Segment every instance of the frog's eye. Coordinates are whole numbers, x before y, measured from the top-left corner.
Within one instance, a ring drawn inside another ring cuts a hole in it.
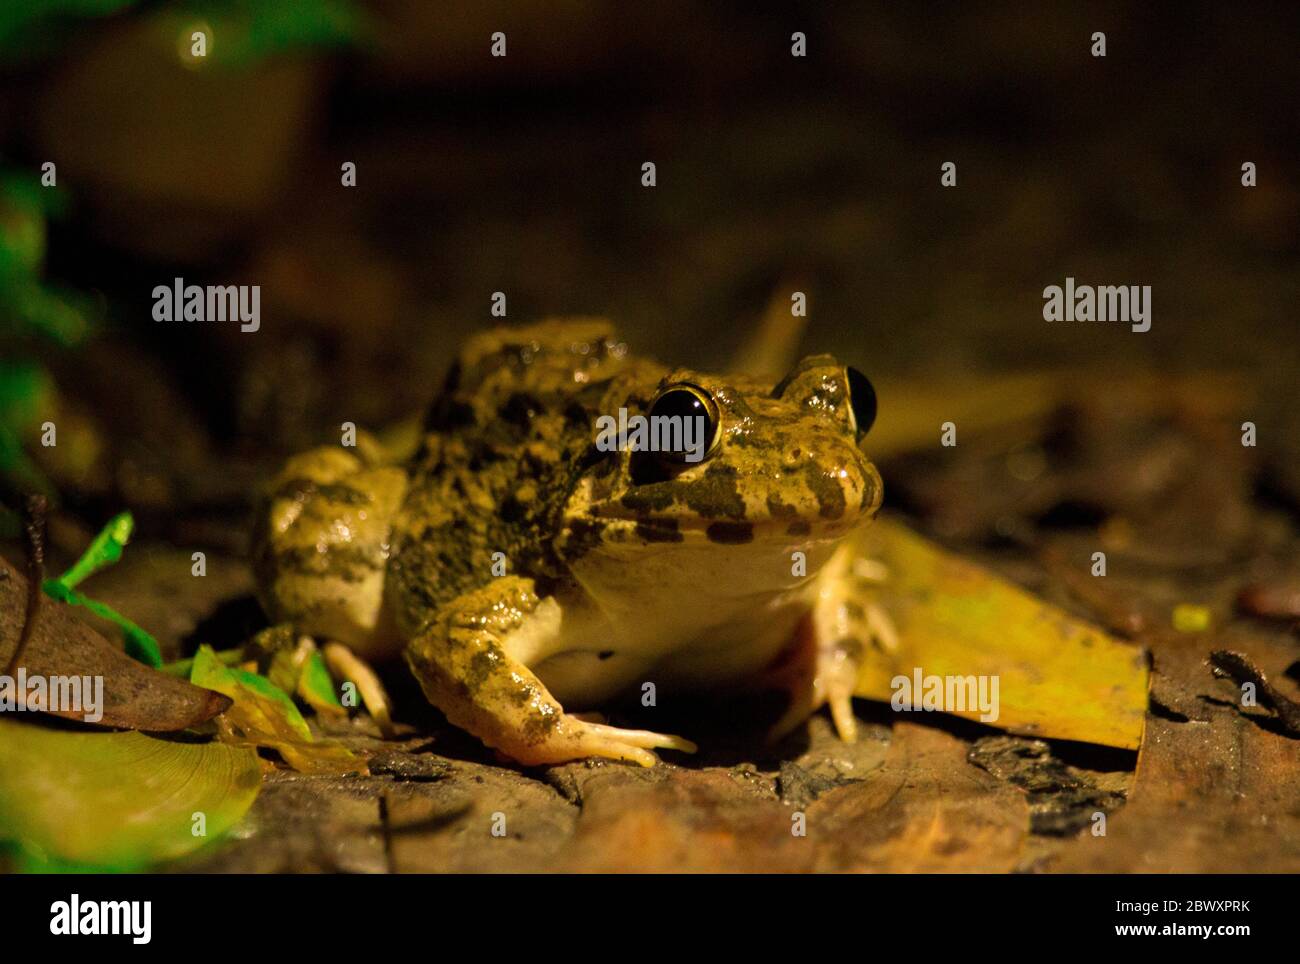
[[[650,409],[650,438],[659,443],[655,448],[656,457],[665,463],[682,464],[699,462],[712,453],[718,438],[719,415],[716,403],[710,394],[700,387],[685,382],[665,389],[656,399]]]
[[[866,376],[853,367],[847,367],[846,371],[849,388],[849,401],[856,434],[859,439],[866,435],[874,423],[877,413],[877,397],[873,386]]]

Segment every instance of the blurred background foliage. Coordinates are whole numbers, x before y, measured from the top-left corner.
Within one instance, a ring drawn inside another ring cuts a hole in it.
[[[57,388],[42,354],[77,349],[102,327],[104,300],[44,281],[49,219],[67,215],[68,191],[58,186],[56,161],[50,171],[42,164],[39,173],[16,166],[0,169],[0,477],[10,501],[19,493],[37,491],[56,498],[59,490],[31,457],[29,439],[60,410]],[[300,3],[262,3],[251,0],[204,0],[166,5],[137,4],[132,0],[17,0],[0,8],[0,64],[9,73],[35,69],[70,48],[90,23],[124,14],[137,14],[151,37],[175,37],[179,61],[192,69],[249,70],[269,58],[361,42],[366,33],[365,14],[347,0],[310,0]],[[74,458],[55,460],[56,473],[77,478],[93,472],[93,463],[101,453],[92,436],[110,431],[96,421],[88,426],[74,416]],[[205,50],[200,64],[188,41],[199,30],[206,40],[219,32],[222,41]],[[0,521],[0,532],[11,536],[16,530],[16,517],[7,509]]]
[[[74,32],[85,27],[86,22],[144,8],[144,15],[165,6],[169,15],[158,18],[164,23],[183,17],[198,18],[221,30],[222,48],[210,51],[216,62],[245,65],[265,56],[280,54],[307,46],[326,46],[344,44],[355,40],[365,28],[361,11],[348,0],[304,0],[290,3],[253,0],[196,0],[166,4],[141,4],[136,0],[14,0],[0,10],[0,53],[11,66],[57,53]]]
[[[0,155],[4,160],[0,263],[3,358],[0,452],[10,484],[43,478],[72,509],[100,520],[129,504],[147,533],[189,525],[220,539],[262,473],[287,452],[331,436],[343,420],[382,427],[427,403],[461,337],[488,324],[491,292],[507,292],[511,322],[573,312],[613,316],[634,348],[687,364],[724,366],[772,299],[796,287],[809,293],[808,350],[833,351],[875,375],[931,379],[1089,368],[1121,382],[1173,371],[1244,370],[1278,399],[1293,391],[1300,213],[1295,5],[1100,4],[1067,8],[1026,4],[923,8],[831,3],[803,10],[770,3],[424,2],[417,0],[140,3],[100,0],[6,3],[0,17]],[[1050,325],[1041,320],[1042,289],[1071,275],[1083,283],[1151,284],[1155,324],[1142,336],[1121,325]],[[262,329],[153,323],[151,289],[179,276],[189,283],[262,285]],[[191,57],[187,40],[200,27],[209,39],[208,57]],[[39,424],[56,420],[57,448],[36,445]],[[57,164],[58,188],[36,187],[43,162]],[[958,188],[939,188],[939,166],[957,162]],[[639,186],[642,161],[658,164],[658,187]],[[807,33],[808,57],[790,57],[792,31]],[[1244,160],[1258,164],[1259,187],[1240,186]],[[508,35],[507,57],[488,55],[493,31]],[[1109,38],[1104,60],[1089,55],[1094,30]],[[341,186],[340,166],[357,163],[357,187]]]

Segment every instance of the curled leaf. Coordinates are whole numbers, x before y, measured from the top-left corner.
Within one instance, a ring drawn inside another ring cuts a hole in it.
[[[1216,675],[1231,679],[1240,686],[1249,684],[1257,690],[1259,702],[1274,712],[1286,733],[1293,737],[1300,737],[1300,704],[1290,699],[1272,685],[1265,674],[1243,653],[1225,650],[1215,650],[1210,654],[1209,663]]]
[[[368,773],[365,762],[337,741],[314,739],[306,722],[289,696],[263,676],[242,668],[225,666],[211,647],[204,645],[195,655],[190,679],[193,684],[224,694],[233,701],[231,707],[217,719],[222,739],[235,745],[268,747],[276,750],[291,767],[303,773],[325,774]]]
[[[248,811],[261,786],[261,766],[254,751],[212,743],[179,743],[130,732],[109,733],[58,729],[0,719],[0,839],[15,843],[28,860],[37,864],[69,863],[102,870],[137,870],[158,862],[181,857],[222,836]]]
[[[334,691],[334,684],[322,655],[310,637],[297,634],[290,625],[280,624],[258,632],[245,648],[245,653],[257,662],[257,668],[275,685],[285,692],[295,694],[316,711],[342,717],[346,712]]]
[[[194,657],[188,657],[164,664],[159,671],[173,677],[189,680],[193,669]],[[244,650],[238,647],[233,649],[215,651],[216,658],[224,665],[229,666],[235,666],[245,661]]]
[[[153,636],[107,605],[87,597],[83,594],[66,586],[57,580],[47,580],[42,587],[45,594],[64,603],[83,607],[100,617],[119,626],[124,632],[126,653],[133,659],[155,669],[162,667],[161,649]]]
[[[130,512],[123,512],[111,519],[94,539],[76,563],[55,581],[70,590],[95,572],[119,561],[133,531],[134,521]]]

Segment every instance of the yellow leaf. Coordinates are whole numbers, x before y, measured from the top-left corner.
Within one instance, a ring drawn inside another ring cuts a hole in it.
[[[896,693],[895,676],[912,678],[918,668],[925,677],[981,677],[998,680],[998,718],[988,723],[1011,732],[1135,749],[1140,745],[1145,718],[1149,675],[1145,653],[1074,617],[983,568],[946,551],[889,518],[881,518],[862,535],[863,553],[884,563],[890,574],[878,598],[898,629],[899,650],[887,655],[873,648],[859,673],[854,695],[888,702]],[[980,720],[980,708],[968,706],[955,715]]]
[[[246,813],[261,788],[261,768],[255,752],[214,743],[176,742],[133,732],[111,733],[57,729],[27,723],[0,721],[0,839],[17,841],[30,855],[104,869],[132,870],[192,853],[207,841],[218,839]],[[202,833],[196,833],[196,816],[202,814]]]

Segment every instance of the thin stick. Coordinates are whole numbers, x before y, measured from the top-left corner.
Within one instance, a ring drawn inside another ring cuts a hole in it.
[[[35,494],[25,497],[23,508],[23,524],[25,543],[28,581],[24,621],[15,650],[6,669],[6,675],[12,677],[19,664],[34,629],[43,594],[41,586],[44,575],[45,560],[46,524],[48,505],[45,495]]]

